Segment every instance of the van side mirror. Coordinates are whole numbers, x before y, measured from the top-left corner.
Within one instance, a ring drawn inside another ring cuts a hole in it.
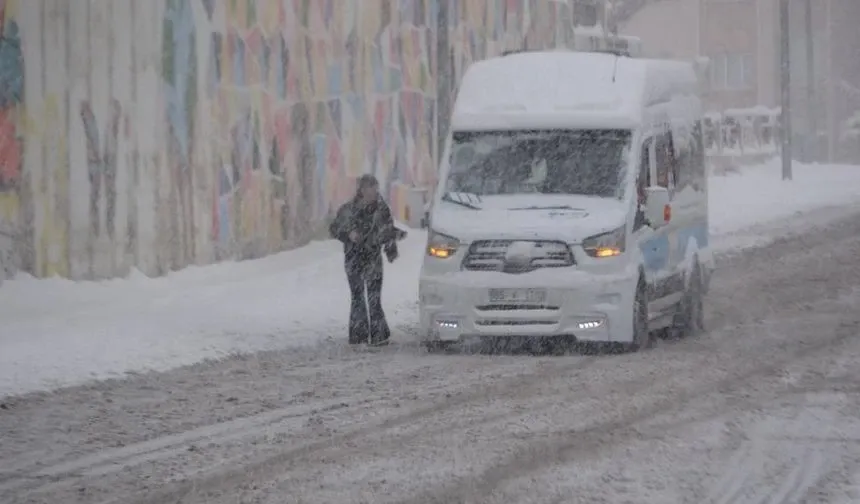
[[[654,186],[646,188],[646,203],[645,216],[650,226],[655,229],[661,227],[666,224],[671,220],[671,207],[669,193],[667,188],[660,186]]]
[[[426,203],[424,207],[424,213],[423,217],[421,221],[421,229],[428,229],[430,226],[430,217],[432,205],[432,200]]]

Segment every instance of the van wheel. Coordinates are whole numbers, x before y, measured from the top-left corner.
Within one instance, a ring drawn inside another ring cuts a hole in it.
[[[703,289],[703,281],[700,268],[697,262],[692,272],[688,287],[683,298],[676,316],[675,325],[677,334],[681,337],[689,337],[698,335],[704,330]]]
[[[641,279],[638,285],[634,302],[633,319],[633,333],[632,342],[626,345],[627,352],[634,352],[651,347],[652,340],[648,325],[648,299],[646,285]]]

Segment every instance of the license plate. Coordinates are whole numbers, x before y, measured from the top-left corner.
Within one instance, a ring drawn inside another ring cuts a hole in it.
[[[489,299],[491,303],[544,303],[546,299],[546,291],[543,289],[489,289]]]

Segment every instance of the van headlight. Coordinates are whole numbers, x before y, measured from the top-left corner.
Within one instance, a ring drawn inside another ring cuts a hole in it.
[[[582,247],[589,256],[597,258],[615,257],[624,253],[626,244],[626,225],[615,230],[590,237],[582,241]]]
[[[455,254],[461,244],[458,239],[431,230],[428,234],[427,255],[434,257],[443,259],[451,257]]]

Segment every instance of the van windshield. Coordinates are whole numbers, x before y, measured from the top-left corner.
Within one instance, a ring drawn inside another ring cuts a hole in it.
[[[631,132],[626,130],[521,130],[490,132],[455,132],[453,136],[451,166],[446,185],[447,193],[464,193],[482,196],[528,194],[563,194],[621,198],[623,194],[623,172],[625,156],[629,149]]]

